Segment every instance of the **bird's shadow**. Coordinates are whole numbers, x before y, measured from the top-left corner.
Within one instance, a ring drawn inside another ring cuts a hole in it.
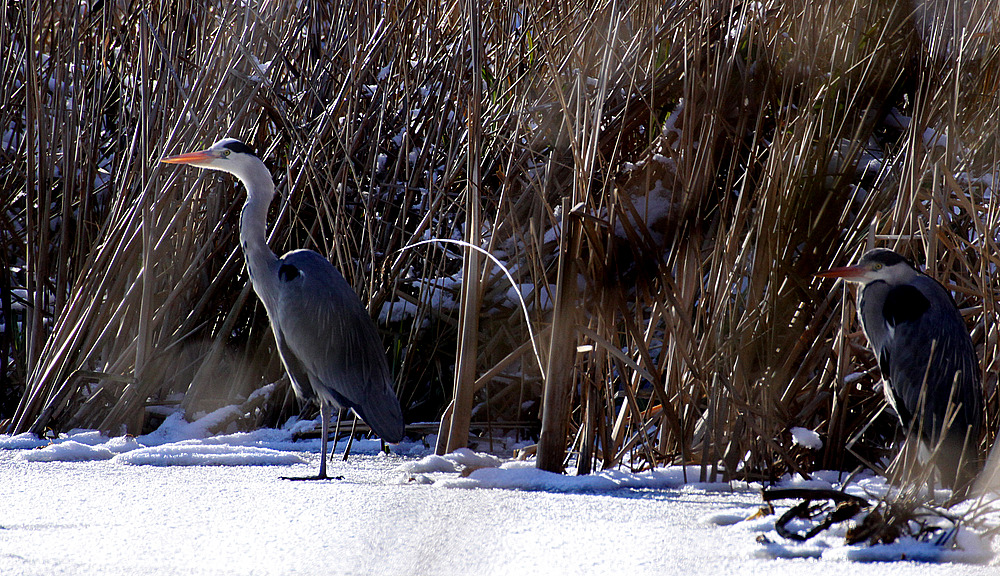
[[[307,481],[330,480],[343,480],[346,478],[341,475],[336,476],[318,475],[313,476],[298,477],[284,476],[279,477],[283,480],[294,481]]]

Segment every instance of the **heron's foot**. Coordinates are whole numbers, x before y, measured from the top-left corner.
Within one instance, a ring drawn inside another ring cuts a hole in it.
[[[329,476],[325,474],[320,474],[313,476],[299,477],[295,477],[281,476],[281,480],[298,481],[330,480],[344,480],[344,476]]]

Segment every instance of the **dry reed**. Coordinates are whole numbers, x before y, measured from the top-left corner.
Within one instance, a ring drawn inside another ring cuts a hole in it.
[[[912,255],[955,291],[979,351],[988,398],[988,446],[998,428],[998,211],[990,188],[997,169],[1000,57],[991,2],[965,2],[962,14],[881,2],[742,2],[478,4],[397,2],[289,3],[149,2],[103,3],[5,4],[0,71],[4,251],[2,417],[9,432],[95,426],[109,432],[143,432],[180,405],[188,416],[247,400],[253,389],[278,381],[266,401],[248,404],[235,427],[275,426],[300,410],[284,382],[263,310],[249,290],[235,236],[241,195],[225,178],[160,168],[157,159],[231,135],[247,140],[271,168],[282,197],[271,214],[273,250],[313,247],[337,264],[379,320],[408,422],[439,421],[453,393],[457,341],[474,355],[463,359],[457,386],[468,396],[446,422],[460,445],[467,420],[482,442],[501,435],[538,434],[542,397],[566,400],[553,413],[546,468],[644,467],[679,462],[702,463],[702,476],[772,478],[782,473],[882,461],[895,430],[875,385],[878,372],[858,330],[849,293],[811,278],[813,272],[854,259],[872,242]],[[443,243],[405,248],[425,238],[469,238],[506,262],[519,287],[485,260],[462,269],[469,256]],[[549,376],[538,371],[513,289],[525,294],[534,331],[549,342]],[[812,453],[791,442],[794,425],[817,430],[825,448]],[[481,34],[481,66],[472,47],[470,22]],[[479,314],[460,321],[462,300]]]

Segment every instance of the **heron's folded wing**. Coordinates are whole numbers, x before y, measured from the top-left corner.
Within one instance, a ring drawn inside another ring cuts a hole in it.
[[[288,350],[309,374],[311,383],[318,396],[332,399],[343,406],[353,408],[378,435],[390,442],[398,442],[403,436],[402,413],[393,389],[393,381],[386,362],[385,353],[375,326],[354,290],[327,260],[315,252],[300,250],[287,254],[281,261],[280,288],[275,309],[278,326]]]

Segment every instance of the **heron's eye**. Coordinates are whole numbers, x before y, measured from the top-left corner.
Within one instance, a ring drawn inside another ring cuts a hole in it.
[[[222,157],[224,157],[224,158],[229,156],[231,151],[227,149],[224,149],[222,153]]]
[[[874,263],[872,267],[873,271],[877,271],[879,270],[884,266],[880,263]]]

